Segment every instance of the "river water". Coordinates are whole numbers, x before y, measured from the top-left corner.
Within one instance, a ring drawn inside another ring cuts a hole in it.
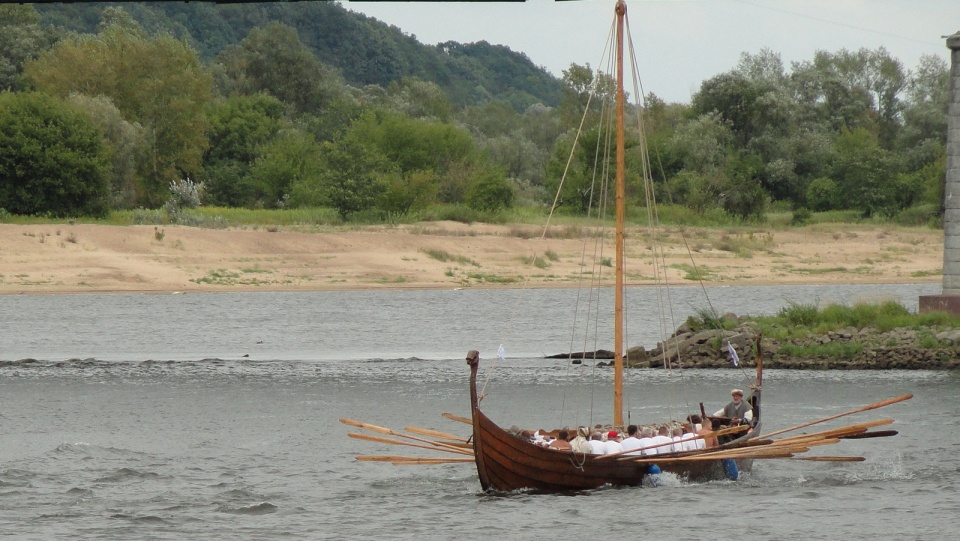
[[[294,293],[0,296],[0,537],[23,539],[448,539],[460,538],[535,539],[558,535],[669,536],[720,539],[952,539],[957,537],[956,509],[960,508],[960,374],[930,371],[765,371],[764,428],[769,431],[832,415],[907,392],[916,396],[908,402],[826,423],[824,428],[894,416],[897,437],[846,441],[817,453],[866,456],[862,464],[778,460],[760,461],[740,481],[687,484],[668,478],[662,487],[600,490],[578,495],[481,495],[473,464],[399,467],[354,461],[356,454],[437,455],[420,449],[350,439],[338,418],[347,417],[397,429],[410,425],[468,436],[469,427],[440,417],[442,411],[468,415],[466,350],[477,348],[484,354],[482,381],[489,381],[484,408],[497,422],[534,428],[602,422],[609,416],[608,371],[541,358],[568,349],[570,289]],[[730,387],[749,384],[750,373],[734,370],[632,370],[626,375],[626,403],[633,422],[655,421],[726,403]],[[721,313],[768,314],[791,302],[848,302],[863,298],[894,298],[915,309],[917,296],[939,292],[939,285],[732,287],[709,289],[711,302]],[[676,290],[677,319],[703,307],[699,288]],[[652,346],[658,339],[638,331],[632,342]],[[496,362],[494,351],[503,343],[507,358]]]

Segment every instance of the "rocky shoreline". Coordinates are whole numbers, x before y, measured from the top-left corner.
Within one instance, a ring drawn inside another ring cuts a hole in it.
[[[765,368],[826,370],[830,369],[867,370],[903,369],[916,370],[960,370],[960,328],[899,328],[884,332],[874,328],[858,329],[851,327],[798,340],[782,341],[761,337],[760,342]],[[752,367],[756,365],[756,351],[755,344],[758,328],[755,322],[729,314],[723,317],[737,319],[737,326],[730,330],[695,330],[684,324],[666,341],[649,350],[639,346],[628,349],[625,366],[631,368],[734,368],[725,344],[732,343],[740,357],[740,366]],[[796,356],[789,352],[818,345],[835,347],[845,353]],[[574,358],[592,359],[613,359],[613,352],[602,350],[595,352],[574,354]],[[605,366],[613,362],[600,361]],[[557,355],[558,359],[569,355]]]

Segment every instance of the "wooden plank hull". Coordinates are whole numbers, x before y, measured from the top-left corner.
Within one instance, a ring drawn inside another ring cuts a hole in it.
[[[519,438],[500,427],[480,410],[476,391],[476,373],[480,355],[472,350],[466,359],[471,366],[471,378],[470,382],[475,460],[481,485],[484,490],[509,491],[527,489],[549,492],[577,491],[608,486],[640,486],[649,471],[649,465],[628,459],[600,459],[601,455],[584,454],[545,448]],[[694,481],[706,481],[726,478],[726,473],[721,459],[678,462],[674,461],[658,464],[661,470],[675,474],[684,479]],[[738,467],[749,468],[748,461],[738,461]],[[684,452],[673,456],[683,456]],[[664,455],[665,460],[672,455]]]
[[[486,490],[509,491],[521,489],[530,489],[548,492],[559,492],[591,489],[607,486],[641,486],[648,471],[648,465],[627,460],[597,460],[601,455],[583,454],[546,448],[527,442],[503,429],[477,409],[475,413],[474,436],[475,456],[482,488]],[[720,459],[657,464],[662,471],[672,473],[687,481],[700,482],[723,479],[728,476]],[[752,460],[736,460],[739,471],[749,470]],[[665,460],[672,455],[664,455]]]
[[[613,460],[597,461],[595,456],[550,449],[526,442],[502,429],[477,408],[474,412],[474,445],[479,477],[483,488],[504,491],[523,489],[533,489],[551,492],[570,491],[597,488],[606,485],[640,485],[648,469],[646,465]]]

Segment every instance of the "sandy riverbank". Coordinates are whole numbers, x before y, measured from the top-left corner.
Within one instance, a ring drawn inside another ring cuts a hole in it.
[[[568,229],[568,238],[541,238],[537,226],[498,225],[435,222],[412,225],[296,231],[288,228],[206,229],[176,226],[34,225],[0,224],[0,294],[135,291],[324,290],[336,289],[576,286],[582,269],[612,279],[612,267],[581,266],[584,241]],[[690,229],[666,228],[663,241],[670,284],[694,284],[690,250],[698,271],[708,285],[938,282],[942,280],[943,233],[933,229],[830,224],[780,230]],[[639,229],[627,232],[628,284],[652,284],[654,276],[650,248],[653,244]],[[613,244],[611,239],[603,245],[604,258],[613,259]],[[530,262],[535,255],[540,257],[538,266]],[[586,247],[592,259],[593,243]]]

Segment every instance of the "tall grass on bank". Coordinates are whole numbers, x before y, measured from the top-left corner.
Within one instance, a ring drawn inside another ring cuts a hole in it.
[[[819,309],[815,304],[797,303],[784,307],[774,316],[763,316],[755,318],[763,335],[774,339],[785,340],[797,338],[805,338],[813,334],[821,334],[851,327],[859,329],[870,327],[886,332],[896,328],[905,328],[918,329],[926,327],[960,327],[960,318],[943,312],[912,313],[904,306],[894,301],[888,301],[877,304],[857,304],[850,306],[832,304]]]
[[[259,209],[212,207],[183,208],[174,219],[162,209],[115,210],[103,218],[80,217],[58,218],[51,215],[17,215],[0,208],[0,223],[23,224],[49,224],[72,223],[118,225],[144,224],[149,225],[166,225],[174,223],[191,226],[212,228],[254,226],[322,226],[408,224],[426,221],[454,221],[466,223],[514,224],[543,227],[550,213],[546,206],[528,205],[493,211],[480,211],[461,204],[437,204],[400,213],[374,209],[353,213],[345,221],[333,208]],[[745,223],[718,208],[699,212],[683,206],[658,204],[657,214],[661,225],[697,228],[735,228],[746,236],[754,226],[788,228],[799,225],[792,222],[792,213],[782,208],[773,208],[761,221]],[[854,211],[811,212],[807,225],[817,227],[852,224],[899,224],[913,226],[924,224],[932,228],[940,228],[943,224],[926,208],[916,208],[890,219],[877,216],[866,218]],[[591,228],[599,225],[597,218],[569,209],[559,209],[552,215],[551,224],[569,228]],[[627,211],[628,226],[644,227],[647,223],[646,207],[633,205]],[[611,225],[614,217],[608,215],[602,222]]]

